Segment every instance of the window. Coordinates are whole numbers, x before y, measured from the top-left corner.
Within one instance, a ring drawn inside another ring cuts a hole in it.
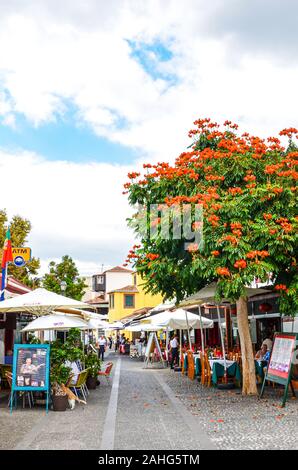
[[[104,276],[99,275],[98,277],[97,275],[97,283],[99,284],[103,284],[104,282]]]
[[[124,308],[134,308],[134,303],[135,305],[134,299],[134,295],[132,294],[125,294],[124,297]]]
[[[112,309],[114,309],[114,294],[110,294],[109,297],[109,307]]]

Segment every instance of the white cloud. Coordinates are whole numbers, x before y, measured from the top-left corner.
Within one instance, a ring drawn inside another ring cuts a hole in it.
[[[124,262],[129,247],[133,240],[132,232],[127,228],[125,219],[129,216],[130,211],[125,198],[122,194],[122,185],[126,178],[126,174],[131,168],[112,164],[98,163],[80,164],[60,161],[56,162],[50,162],[31,153],[13,154],[2,151],[0,155],[1,193],[7,196],[5,200],[5,207],[10,218],[18,213],[32,222],[33,228],[29,242],[33,251],[33,255],[39,257],[43,260],[55,259],[67,254],[80,261],[80,266],[84,272],[92,267],[98,267],[101,263],[108,264],[118,264]],[[14,180],[15,190],[11,189]],[[4,202],[2,198],[2,207]]]
[[[294,12],[286,7],[282,18],[281,1],[275,0],[270,19],[270,31],[265,23],[266,40],[262,41],[261,21],[254,30],[254,22],[245,23],[250,2],[245,1],[245,8],[230,9],[226,4],[235,5],[235,0],[217,0],[207,3],[202,0],[149,0],[143,3],[136,0],[114,0],[109,2],[94,0],[63,1],[53,0],[28,1],[12,0],[0,4],[0,85],[0,118],[4,124],[14,126],[16,113],[21,113],[35,126],[54,120],[65,112],[69,103],[77,108],[76,120],[90,126],[96,134],[139,150],[140,156],[150,159],[172,159],[188,145],[187,131],[198,116],[209,116],[218,120],[233,119],[250,132],[272,134],[289,125],[297,125],[297,96],[295,92],[298,73],[296,63],[290,60],[281,62],[280,48],[275,48],[276,30]],[[0,169],[22,176],[18,196],[11,195],[6,204],[11,214],[18,212],[31,219],[34,227],[31,240],[40,256],[44,259],[64,254],[67,247],[79,261],[109,263],[109,257],[114,260],[132,236],[124,222],[128,209],[121,194],[121,186],[128,168],[109,164],[109,155],[106,164],[75,164],[64,162],[48,162],[33,154],[8,155],[3,151],[0,157]],[[159,70],[175,76],[176,80],[170,84],[165,79],[154,80],[132,56],[128,41],[151,44],[158,41],[170,48],[173,55],[171,60],[157,64],[155,55],[152,60]],[[293,29],[289,39],[289,52],[298,41]],[[254,3],[255,14],[263,18],[264,7]],[[245,29],[232,24],[234,10],[238,24],[245,24]]]

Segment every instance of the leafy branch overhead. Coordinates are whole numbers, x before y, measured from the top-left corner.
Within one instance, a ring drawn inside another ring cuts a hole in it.
[[[269,276],[275,283],[275,289],[281,293],[280,306],[284,313],[295,313],[298,309],[297,286],[298,219],[297,212],[297,173],[298,150],[296,143],[298,132],[295,128],[284,129],[279,136],[265,139],[245,133],[238,135],[238,126],[227,120],[222,127],[208,119],[195,120],[195,128],[188,133],[192,141],[191,147],[177,158],[174,165],[160,161],[157,165],[144,164],[144,175],[136,172],[129,174],[129,182],[124,185],[131,206],[137,205],[146,209],[152,204],[165,205],[170,208],[180,207],[184,204],[200,204],[203,209],[203,224],[202,229],[204,244],[202,248],[193,243],[189,245],[188,250],[184,249],[185,239],[165,239],[161,236],[160,219],[147,218],[143,224],[138,222],[138,212],[129,221],[141,241],[129,252],[128,259],[143,276],[148,290],[161,292],[167,297],[175,296],[179,299],[198,290],[201,286],[213,280],[218,280],[218,296],[235,300],[244,294],[244,287],[251,284],[255,277],[267,282]],[[159,227],[159,235],[153,239],[147,236],[152,223]],[[283,147],[280,137],[288,140],[288,144]]]

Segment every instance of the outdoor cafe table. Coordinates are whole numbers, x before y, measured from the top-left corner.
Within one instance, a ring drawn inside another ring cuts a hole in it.
[[[211,367],[212,373],[212,381],[215,385],[216,384],[218,383],[218,379],[224,376],[224,365],[226,362],[227,371],[227,375],[231,377],[235,377],[235,378],[239,383],[241,380],[241,374],[239,365],[236,361],[228,360],[224,361],[223,359],[209,359],[210,369]]]
[[[195,366],[195,374],[196,376],[200,375],[201,369],[200,354],[198,354],[194,353],[193,355]],[[184,370],[186,374],[188,367],[188,360],[187,355],[188,354],[184,353]]]

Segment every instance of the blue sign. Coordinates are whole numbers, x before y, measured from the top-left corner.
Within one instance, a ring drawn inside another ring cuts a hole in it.
[[[49,391],[50,387],[49,377],[50,365],[50,344],[14,344],[13,365],[13,371],[10,407],[11,413],[13,407],[14,401],[16,405],[17,393],[19,391],[46,391],[46,411],[48,412]]]
[[[21,256],[18,256],[14,258],[14,263],[17,267],[21,267],[25,265],[26,263],[25,259]]]

